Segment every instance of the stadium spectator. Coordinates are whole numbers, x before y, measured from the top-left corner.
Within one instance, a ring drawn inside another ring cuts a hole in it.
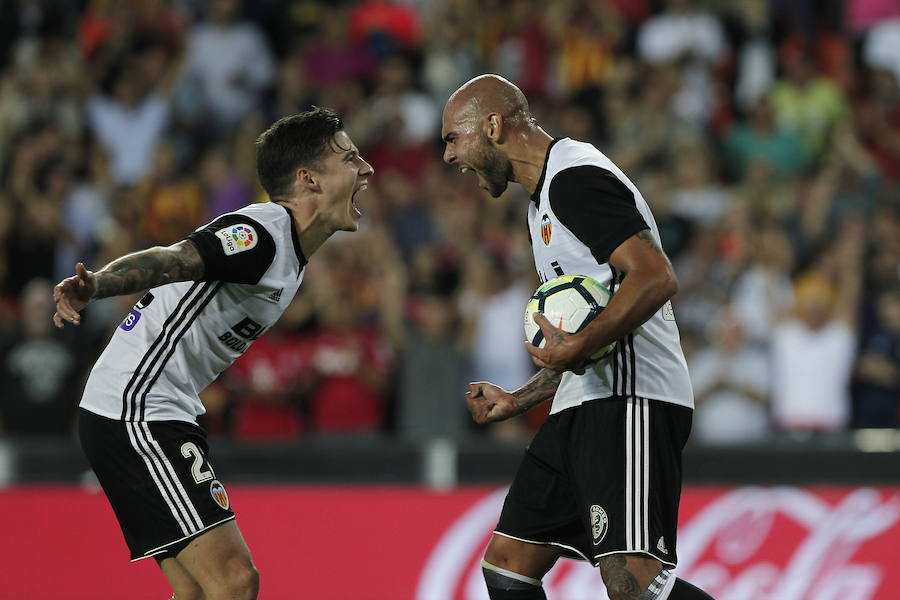
[[[4,383],[4,393],[0,398],[0,429],[7,436],[38,435],[44,434],[67,435],[72,433],[84,365],[70,344],[66,343],[64,335],[54,329],[50,320],[53,312],[52,287],[48,280],[34,279],[27,283],[21,294],[17,327],[11,332],[2,336],[0,370]]]
[[[866,35],[863,46],[862,55],[864,61],[867,66],[873,69],[885,70],[893,74],[898,83],[900,83],[900,15],[893,18],[881,20],[874,24]]]
[[[651,64],[673,64],[678,67],[680,83],[678,90],[672,98],[672,112],[678,117],[700,125],[709,123],[717,102],[713,71],[726,57],[729,50],[723,27],[717,16],[700,8],[695,0],[667,0],[663,11],[651,17],[642,24],[638,32],[637,46],[640,57]]]
[[[862,428],[900,428],[900,288],[895,288],[880,293],[867,308],[860,337],[860,350],[856,360],[854,382],[855,397],[852,426]]]
[[[374,76],[378,63],[377,57],[365,44],[350,42],[346,10],[337,10],[321,22],[320,28],[304,46],[300,53],[300,59],[312,85],[322,88],[326,88],[355,80],[367,82]]]
[[[860,287],[860,264],[862,248],[862,230],[859,222],[848,221],[835,248],[823,255],[813,270],[798,279],[794,294],[795,314],[776,326],[772,338],[772,416],[777,427],[787,432],[839,432],[848,425],[851,413],[849,386],[856,346],[854,338],[858,317]]]
[[[722,219],[732,206],[732,200],[727,189],[722,186],[715,176],[715,164],[710,151],[700,142],[687,141],[680,144],[675,150],[673,187],[671,202],[671,210],[674,214],[683,217],[698,226],[708,226]]]
[[[200,116],[211,134],[217,126],[232,131],[249,112],[257,106],[265,90],[275,78],[275,62],[267,41],[259,27],[254,22],[239,20],[240,3],[236,0],[212,0],[205,20],[194,25],[188,36],[185,62],[184,85],[199,95]]]
[[[750,109],[748,118],[735,124],[727,133],[724,140],[727,159],[733,178],[743,181],[752,165],[762,163],[769,173],[781,178],[801,173],[809,164],[810,158],[800,139],[793,130],[776,126],[769,101],[765,98],[760,98]]]
[[[817,73],[812,57],[808,55],[808,49],[801,46],[787,46],[781,54],[781,62],[785,75],[777,80],[770,91],[769,99],[777,126],[794,131],[800,138],[808,154],[818,159],[827,148],[828,136],[834,126],[849,117],[849,107],[846,96],[836,82]]]
[[[788,238],[775,223],[763,223],[750,234],[747,263],[737,277],[730,294],[730,302],[733,312],[733,318],[741,328],[741,336],[748,342],[764,348],[768,347],[775,325],[787,315],[793,303],[793,287],[790,276],[794,266],[794,255]]]
[[[770,432],[767,401],[770,384],[770,372],[769,357],[766,351],[746,338],[743,326],[732,311],[726,309],[710,322],[707,340],[709,344],[695,351],[688,363],[696,405],[692,433],[701,443],[718,444],[744,444],[762,441]]]
[[[165,139],[156,148],[154,164],[152,170],[136,189],[137,199],[143,214],[143,236],[150,244],[169,245],[182,239],[195,228],[207,214],[200,184],[194,173],[183,173],[178,164],[173,145]]]
[[[111,70],[107,76],[107,83],[103,92],[94,94],[87,103],[88,122],[95,137],[103,146],[112,161],[112,173],[117,185],[134,185],[152,169],[156,146],[170,123],[171,109],[168,96],[172,80],[165,80],[156,90],[147,77],[138,58],[129,56]]]

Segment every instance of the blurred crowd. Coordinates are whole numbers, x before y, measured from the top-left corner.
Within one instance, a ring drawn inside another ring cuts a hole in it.
[[[279,323],[201,395],[208,411],[201,422],[213,435],[244,440],[292,440],[311,435],[389,435],[410,438],[485,435],[522,439],[541,422],[548,407],[485,429],[470,424],[463,398],[466,381],[484,379],[514,389],[534,372],[522,342],[522,310],[537,282],[524,227],[528,196],[516,185],[495,201],[441,162],[440,117],[445,99],[458,85],[483,72],[499,73],[521,86],[546,132],[592,142],[620,166],[649,201],[682,287],[674,302],[696,395],[695,442],[750,444],[777,434],[803,437],[855,428],[898,428],[900,371],[900,5],[891,0],[706,1],[702,0],[169,0],[0,0],[0,373],[0,433],[69,435],[86,373],[135,298],[106,299],[88,307],[80,328],[53,329],[51,287],[81,262],[94,269],[129,251],[173,243],[218,215],[266,198],[256,182],[254,138],[275,119],[321,104],[341,112],[348,132],[377,171],[360,200],[364,217],[360,232],[338,236],[313,256],[297,299]]]

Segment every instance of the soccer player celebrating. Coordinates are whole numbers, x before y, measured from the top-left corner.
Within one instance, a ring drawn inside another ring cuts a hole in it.
[[[501,421],[553,397],[551,414],[531,442],[508,493],[500,518],[481,565],[491,599],[546,599],[540,579],[561,556],[589,561],[600,569],[610,600],[709,600],[709,595],[675,576],[677,519],[681,485],[681,455],[691,427],[693,396],[670,302],[678,283],[660,243],[656,223],[641,193],[606,156],[590,144],[551,137],[535,122],[523,93],[509,81],[494,75],[482,75],[464,84],[448,100],[443,115],[444,160],[464,172],[475,171],[481,187],[497,198],[511,181],[517,182],[532,196],[528,211],[528,228],[536,267],[542,281],[565,274],[586,275],[605,285],[614,294],[605,310],[578,334],[567,334],[540,315],[534,316],[547,340],[543,348],[526,345],[540,371],[523,386],[510,393],[489,382],[469,383],[466,403],[478,423]],[[594,351],[615,342],[611,357],[596,364],[585,364]]]
[[[355,199],[373,171],[350,139],[338,114],[319,108],[277,121],[257,139],[257,168],[260,182],[273,202],[252,205],[219,217],[172,246],[152,248],[121,257],[94,273],[78,263],[75,275],[60,282],[54,290],[56,326],[80,323],[79,311],[95,299],[149,290],[124,319],[93,368],[80,405],[79,424],[81,444],[118,519],[133,560],[155,557],[179,600],[256,599],[260,578],[232,513],[227,493],[210,464],[205,433],[195,422],[204,409],[197,395],[277,320],[296,294],[308,259],[336,230],[356,231],[361,213]]]

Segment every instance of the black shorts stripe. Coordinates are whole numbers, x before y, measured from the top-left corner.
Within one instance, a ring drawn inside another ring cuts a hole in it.
[[[630,388],[629,392],[631,397],[637,397],[636,390],[636,357],[634,345],[634,334],[632,333],[627,336],[628,346],[630,353],[630,372],[631,376],[630,381]]]
[[[612,390],[614,394],[617,394],[618,384],[620,377],[618,361],[618,348],[620,343],[618,340],[612,350],[612,354],[611,358],[613,381]],[[610,296],[614,295],[616,290],[618,279],[618,273],[615,267],[609,264],[611,272],[610,288]]]
[[[147,374],[148,376],[156,366],[156,372],[143,389],[139,404],[141,421],[145,418],[146,398],[150,390],[163,372],[165,366],[175,351],[178,343],[189,329],[193,323],[224,284],[223,282],[215,282],[206,285],[197,298],[201,297],[206,294],[205,298],[199,303],[185,311],[184,316],[191,315],[181,328],[179,332],[172,337],[171,342],[167,341],[161,352],[153,361],[157,362],[164,351],[169,350],[157,365],[152,364],[148,367]],[[180,324],[176,324],[170,332],[171,335]]]
[[[182,297],[176,306],[175,310],[171,313],[164,323],[160,333],[142,358],[131,378],[123,391],[123,404],[121,420],[133,420],[133,416],[136,411],[128,399],[129,392],[139,377],[145,364],[165,337],[168,328],[171,324],[178,316],[183,306],[196,289],[200,286],[200,282],[195,282]]]

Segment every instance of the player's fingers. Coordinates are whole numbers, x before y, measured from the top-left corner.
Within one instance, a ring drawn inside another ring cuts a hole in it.
[[[478,383],[468,383],[468,389],[467,393],[470,397],[475,398],[482,396],[482,386]]]
[[[541,359],[546,358],[547,353],[546,349],[534,345],[530,342],[526,340],[525,345],[526,351],[531,355],[533,359]]]
[[[80,262],[76,264],[76,273],[79,279],[86,281],[89,277],[90,274],[83,263]]]
[[[59,315],[59,313],[58,312],[53,315],[52,319],[54,324],[57,328],[62,328],[65,326],[64,325],[63,321]]]
[[[57,312],[64,318],[70,320],[76,313],[76,312],[71,305],[67,294],[64,293],[57,299],[56,304]]]
[[[68,297],[64,296],[57,302],[57,312],[61,317],[70,322],[77,325],[80,321],[80,316],[76,310],[70,305]]]
[[[549,338],[550,334],[560,329],[561,328],[555,327],[542,313],[536,312],[533,315],[534,322],[536,323],[544,334],[545,338]]]
[[[543,359],[536,356],[531,356],[532,360],[535,365],[540,368],[551,368],[551,366],[544,360]]]

